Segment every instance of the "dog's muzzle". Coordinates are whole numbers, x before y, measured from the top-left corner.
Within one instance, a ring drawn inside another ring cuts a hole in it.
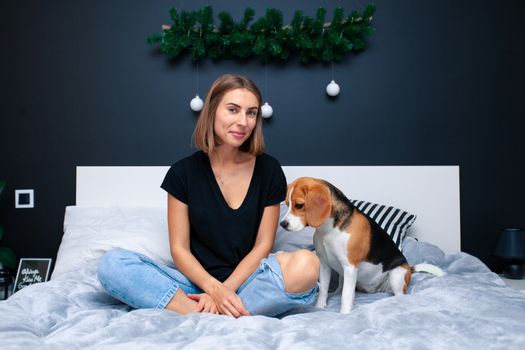
[[[295,232],[303,229],[305,226],[302,222],[300,218],[295,216],[291,214],[286,214],[282,219],[280,223],[281,228],[282,227],[286,230],[291,232]]]

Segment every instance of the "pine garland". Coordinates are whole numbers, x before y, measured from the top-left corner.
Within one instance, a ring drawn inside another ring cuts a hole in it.
[[[301,63],[307,63],[313,60],[326,62],[341,61],[345,54],[364,50],[366,46],[365,36],[370,34],[375,30],[371,25],[372,16],[376,8],[374,4],[369,4],[362,13],[354,11],[348,16],[344,16],[344,10],[340,7],[336,8],[331,22],[325,23],[326,13],[325,8],[319,8],[315,18],[307,17],[300,11],[296,11],[290,24],[283,26],[283,15],[278,9],[268,8],[265,15],[252,23],[255,13],[253,9],[247,8],[241,21],[236,23],[230,14],[224,11],[219,13],[220,26],[215,27],[212,7],[208,6],[193,12],[170,10],[170,16],[174,23],[170,26],[163,25],[163,31],[152,35],[146,40],[150,44],[160,44],[161,51],[172,58],[189,52],[194,61],[206,58],[216,59],[260,57],[265,61],[276,58],[286,60],[293,53],[298,52]]]

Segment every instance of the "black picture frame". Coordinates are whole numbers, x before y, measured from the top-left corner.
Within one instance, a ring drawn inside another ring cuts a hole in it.
[[[48,280],[52,259],[48,258],[21,258],[20,260],[18,269],[16,274],[15,283],[13,289],[13,294],[23,288],[35,283],[40,283],[45,282]]]

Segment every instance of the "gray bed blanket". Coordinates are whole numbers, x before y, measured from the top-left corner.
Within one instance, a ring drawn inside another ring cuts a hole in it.
[[[179,315],[165,310],[133,310],[110,297],[101,287],[96,277],[96,266],[87,266],[83,269],[65,274],[49,282],[33,285],[20,291],[5,301],[0,302],[0,349],[265,349],[480,349],[525,349],[525,294],[505,286],[504,282],[475,257],[464,253],[446,255],[434,246],[408,238],[404,241],[403,250],[410,264],[426,262],[436,264],[446,271],[447,275],[438,278],[424,273],[414,274],[407,295],[396,297],[386,294],[356,294],[356,307],[347,315],[339,315],[340,295],[331,296],[326,310],[311,308],[296,309],[278,318],[252,316],[235,319],[220,315],[202,314]]]

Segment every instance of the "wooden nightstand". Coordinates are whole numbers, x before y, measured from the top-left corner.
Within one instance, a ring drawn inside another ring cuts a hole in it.
[[[520,291],[525,294],[525,279],[510,279],[506,278],[502,275],[500,275],[500,278],[509,286]]]

